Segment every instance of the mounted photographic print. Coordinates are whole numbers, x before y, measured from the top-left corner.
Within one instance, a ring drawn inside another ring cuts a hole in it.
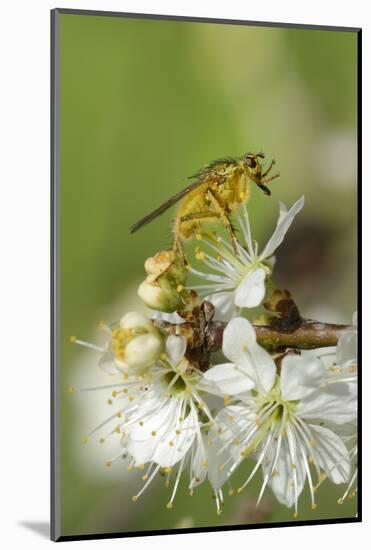
[[[52,355],[52,540],[63,540],[360,521],[361,513],[357,490],[358,460],[358,390],[357,318],[358,278],[357,189],[360,183],[357,154],[359,146],[360,29],[295,25],[57,9],[52,11],[52,201],[53,213],[52,282],[53,316]]]

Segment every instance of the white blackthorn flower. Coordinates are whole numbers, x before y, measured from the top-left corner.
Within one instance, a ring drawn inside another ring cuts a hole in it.
[[[232,247],[224,239],[214,239],[206,238],[204,242],[216,253],[216,257],[206,253],[198,248],[196,252],[196,257],[204,262],[207,267],[211,268],[212,272],[203,272],[192,268],[191,272],[203,279],[206,283],[201,285],[191,286],[194,290],[202,292],[206,299],[213,303],[216,309],[216,316],[220,319],[230,320],[239,308],[252,308],[261,304],[266,293],[266,277],[271,274],[273,265],[272,257],[275,251],[282,242],[297,213],[303,208],[304,202],[303,196],[288,210],[281,202],[278,221],[274,232],[261,253],[259,253],[257,244],[252,238],[248,213],[245,204],[243,208],[244,215],[238,216],[243,240],[236,243],[238,255],[234,255]]]
[[[296,518],[299,496],[307,479],[311,495],[312,507],[315,508],[315,484],[312,477],[312,467],[319,480],[325,475],[335,483],[347,482],[351,474],[351,468],[348,451],[342,439],[333,431],[322,424],[326,421],[339,424],[353,421],[356,415],[356,399],[348,383],[326,384],[328,373],[322,361],[314,357],[303,357],[299,355],[287,355],[281,361],[281,367],[279,372],[271,355],[258,345],[253,327],[245,318],[235,318],[228,325],[224,333],[223,354],[233,362],[210,370],[204,376],[216,393],[218,387],[221,394],[228,394],[229,400],[234,399],[236,403],[228,406],[216,416],[216,422],[221,431],[219,447],[230,454],[226,460],[221,461],[220,469],[231,475],[245,457],[250,456],[256,458],[256,463],[239,492],[247,485],[261,466],[263,473],[263,483],[258,499],[259,503],[266,487],[270,485],[278,500],[289,507],[294,506]]]

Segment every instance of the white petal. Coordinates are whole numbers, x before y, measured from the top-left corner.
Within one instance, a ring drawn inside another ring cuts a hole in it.
[[[262,301],[265,295],[265,279],[266,273],[264,269],[258,268],[247,275],[243,278],[236,291],[234,300],[236,306],[250,308],[257,307]]]
[[[183,318],[179,316],[177,312],[169,313],[162,312],[158,311],[154,311],[152,314],[152,319],[165,321],[170,322],[174,324],[181,324],[185,322]]]
[[[240,406],[233,405],[224,408],[218,414],[215,419],[215,425],[211,427],[209,434],[208,460],[209,464],[208,469],[208,477],[214,489],[220,488],[225,482],[237,466],[243,459],[241,455],[242,445],[239,446],[234,443],[237,438],[244,436],[248,433],[250,427],[255,425],[255,416],[251,420],[244,414],[247,408]]]
[[[328,476],[330,480],[337,484],[348,481],[351,471],[351,466],[348,452],[340,437],[330,430],[321,426],[315,425],[309,425],[309,427],[314,436],[315,444],[312,451],[315,459],[320,466]]]
[[[230,395],[236,395],[248,391],[254,387],[255,381],[253,380],[240,370],[236,365],[229,363],[220,364],[213,367],[206,372],[203,377],[201,387],[206,381],[210,386],[210,390],[215,389],[212,393],[223,395],[225,394]]]
[[[347,366],[347,364],[357,364],[357,332],[354,330],[350,330],[341,335],[338,342],[336,352],[336,361],[337,365],[342,366]]]
[[[185,337],[180,336],[170,335],[166,341],[166,352],[169,358],[172,365],[175,366],[177,365],[184,355],[187,346]]]
[[[281,201],[279,201],[279,214],[277,223],[280,223],[281,221],[286,215],[288,211],[286,204]]]
[[[155,363],[159,357],[163,349],[162,339],[156,333],[147,333],[133,338],[128,344],[125,349],[125,361],[128,365],[130,367],[136,370],[149,366]]]
[[[204,481],[208,472],[208,455],[206,442],[205,442],[203,437],[199,433],[198,435],[195,443],[196,449],[194,453],[191,469],[193,481],[191,478],[192,487],[195,487]]]
[[[277,225],[273,234],[266,245],[260,257],[261,261],[267,258],[272,255],[277,248],[283,241],[286,234],[292,223],[294,218],[299,211],[303,208],[304,202],[304,196],[302,196],[290,209],[289,211],[285,212],[281,209]]]
[[[234,302],[234,293],[231,291],[223,292],[212,294],[206,297],[205,300],[210,301],[214,305],[215,309],[215,319],[222,321],[229,321],[236,313],[236,308]]]
[[[307,357],[296,355],[288,355],[283,359],[281,373],[280,377],[281,393],[283,399],[288,401],[301,399],[309,394],[313,391],[318,388],[327,375],[326,368],[320,360],[313,357]]]
[[[135,330],[136,329],[143,329],[148,331],[153,328],[151,320],[142,314],[137,312],[128,312],[121,318],[119,323],[121,328],[131,329]]]
[[[287,437],[283,437],[281,445],[279,455],[275,468],[275,474],[270,479],[269,484],[279,502],[290,508],[294,505],[296,499],[294,483],[295,475],[296,477],[296,493],[298,498],[303,489],[306,475],[299,448],[300,444],[295,437],[295,450],[296,454],[294,467],[289,448]],[[264,474],[268,474],[272,459],[272,457],[268,465],[263,465],[263,470]],[[263,440],[262,446],[265,444]]]
[[[152,460],[164,468],[173,466],[183,458],[190,448],[194,440],[196,433],[198,420],[196,415],[192,410],[181,424],[176,418],[175,420],[173,428],[167,432],[165,437],[158,441]],[[181,432],[177,434],[176,429]]]
[[[98,364],[100,368],[109,374],[116,374],[121,371],[120,370],[118,366],[116,366],[113,354],[109,352],[106,352],[99,360]]]
[[[257,388],[264,393],[268,393],[274,384],[276,373],[276,366],[270,354],[256,343],[256,336],[254,328],[248,320],[240,317],[237,317],[228,323],[223,335],[223,354],[233,363],[241,367],[252,380],[254,380]]]
[[[297,412],[302,418],[324,420],[332,421],[336,424],[341,424],[347,422],[352,422],[356,418],[357,410],[357,402],[356,395],[351,384],[341,383],[335,383],[328,385],[313,392],[308,396],[301,400],[298,405]]]

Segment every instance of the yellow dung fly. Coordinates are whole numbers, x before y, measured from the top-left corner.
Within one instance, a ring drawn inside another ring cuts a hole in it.
[[[273,159],[268,167],[264,172],[259,160],[265,158],[264,154],[261,152],[256,154],[248,153],[237,159],[230,157],[213,161],[188,179],[195,179],[190,185],[169,199],[155,210],[147,215],[130,227],[130,232],[133,233],[163,213],[174,204],[182,199],[173,222],[173,249],[175,253],[179,253],[185,263],[187,262],[183,246],[183,241],[191,238],[198,234],[205,223],[221,220],[230,236],[234,252],[236,253],[236,236],[230,218],[232,212],[249,199],[251,192],[251,182],[255,183],[267,195],[271,194],[266,184],[277,178],[279,174],[266,178],[275,163]]]

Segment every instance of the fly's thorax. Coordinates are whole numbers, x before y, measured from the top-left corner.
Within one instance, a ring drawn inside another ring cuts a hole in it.
[[[201,226],[211,222],[212,223],[216,221],[215,212],[210,207],[210,203],[207,197],[207,190],[209,186],[205,183],[185,196],[178,209],[174,222],[173,229],[174,233],[178,232],[178,236],[182,239],[188,239],[192,237],[199,231]],[[210,217],[204,215],[210,212]],[[201,218],[197,218],[198,214],[200,214]]]

